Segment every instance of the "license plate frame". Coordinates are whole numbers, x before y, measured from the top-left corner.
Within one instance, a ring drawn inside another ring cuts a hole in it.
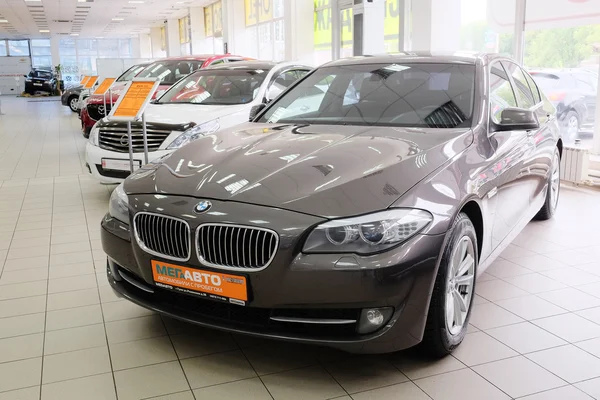
[[[159,260],[153,259],[151,262],[153,278],[155,285],[164,289],[217,301],[243,306],[247,305],[249,297],[249,288],[247,276],[241,275],[236,275],[199,269],[185,266],[167,263]]]
[[[41,83],[33,83],[33,85],[39,87],[43,86],[43,84]]]
[[[122,159],[102,158],[101,161],[102,168],[105,170],[121,171],[130,172],[130,159]],[[133,160],[134,167],[134,171],[141,168],[141,160]]]

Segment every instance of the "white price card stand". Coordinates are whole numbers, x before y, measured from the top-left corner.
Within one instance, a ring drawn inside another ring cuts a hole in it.
[[[108,119],[116,121],[123,121],[127,122],[127,128],[129,149],[130,167],[130,173],[134,172],[133,154],[131,124],[133,122],[142,121],[142,131],[144,150],[144,160],[146,165],[148,162],[148,152],[147,137],[145,115],[145,109],[150,102],[159,85],[160,81],[155,78],[134,78],[132,81],[128,82],[124,89],[122,94],[109,114]]]

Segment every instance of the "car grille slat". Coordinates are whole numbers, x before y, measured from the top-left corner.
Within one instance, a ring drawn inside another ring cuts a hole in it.
[[[187,261],[190,257],[190,228],[186,221],[153,213],[139,212],[134,217],[134,227],[136,240],[142,249],[151,254],[178,261]]]
[[[215,224],[203,224],[197,229],[196,240],[196,247],[200,261],[212,267],[236,270],[260,270],[267,267],[273,259],[277,251],[279,239],[276,233],[268,229],[228,224]]]
[[[129,153],[128,134],[126,126],[121,127],[107,126],[99,126],[98,140],[100,148],[117,152]],[[155,129],[149,126],[147,130],[148,151],[157,151],[171,133],[170,131]],[[131,138],[133,152],[138,153],[144,151],[143,138],[143,134],[141,129],[132,129]]]

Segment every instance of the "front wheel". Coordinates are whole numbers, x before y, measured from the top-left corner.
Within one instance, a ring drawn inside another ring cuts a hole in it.
[[[560,192],[560,154],[558,148],[555,148],[551,168],[551,172],[548,179],[546,198],[544,204],[538,213],[534,218],[536,220],[548,220],[552,218],[556,211],[558,204]]]
[[[424,353],[437,358],[448,355],[461,344],[466,334],[472,307],[472,302],[475,292],[476,275],[478,260],[477,238],[474,226],[466,214],[460,213],[457,217],[450,232],[450,236],[443,253],[432,294],[423,342],[421,344]]]
[[[68,99],[69,108],[74,112],[78,112],[78,97],[77,96],[73,96]]]

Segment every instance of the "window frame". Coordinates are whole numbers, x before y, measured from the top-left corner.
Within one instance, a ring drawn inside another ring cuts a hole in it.
[[[508,82],[512,92],[515,100],[515,104],[519,105],[518,98],[515,92],[511,76],[505,68],[502,62],[505,60],[499,59],[500,60],[495,60],[489,65],[488,70],[488,134],[490,131],[490,125],[497,125],[497,122],[493,120],[492,101],[492,94],[491,79],[492,71],[497,64],[499,65],[499,69],[503,71],[506,76]]]
[[[529,110],[533,110],[537,107],[538,103],[535,103],[535,97],[526,78],[524,83],[526,85],[525,89],[528,89],[531,96],[532,101],[532,105],[530,107],[526,107],[522,104],[523,100],[521,97],[522,95],[526,96],[526,93],[522,93],[520,88],[519,83],[524,84],[522,83],[517,81],[507,66],[512,66],[515,68],[515,72],[519,71],[523,72],[520,66],[514,62],[506,59],[501,61],[507,75],[508,76],[513,87],[513,92],[515,93],[517,100],[517,107],[522,109]]]

